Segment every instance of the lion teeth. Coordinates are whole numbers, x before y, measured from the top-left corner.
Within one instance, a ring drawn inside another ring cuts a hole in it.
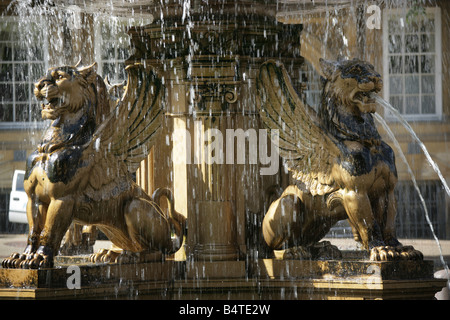
[[[375,103],[375,100],[372,95],[372,92],[371,92],[365,91],[367,92],[358,92],[356,95],[356,99],[360,101],[365,104],[371,103]]]

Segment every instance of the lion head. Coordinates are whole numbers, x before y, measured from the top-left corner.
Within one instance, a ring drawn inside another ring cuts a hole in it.
[[[376,111],[376,104],[372,94],[379,92],[382,88],[382,82],[380,74],[376,72],[372,64],[356,59],[350,60],[328,61],[320,59],[320,63],[325,80],[324,93],[324,97],[335,100],[333,105],[347,107],[350,111],[364,113],[372,113]]]
[[[62,116],[66,113],[74,113],[78,111],[89,101],[95,101],[97,93],[96,89],[99,76],[96,74],[96,63],[86,67],[78,67],[79,63],[75,66],[65,66],[50,68],[45,76],[35,83],[34,93],[38,100],[47,100],[41,104],[42,109],[41,113],[43,119],[49,119],[53,120]]]

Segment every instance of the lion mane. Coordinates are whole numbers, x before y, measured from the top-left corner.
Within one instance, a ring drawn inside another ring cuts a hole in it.
[[[104,119],[109,110],[108,91],[104,81],[96,72],[96,63],[86,67],[70,66],[65,66],[50,68],[45,76],[38,80],[33,91],[38,100],[46,99],[46,103],[41,103],[43,119],[49,119],[53,120],[59,117],[64,113],[75,113],[84,108],[95,116],[96,126],[106,119]]]

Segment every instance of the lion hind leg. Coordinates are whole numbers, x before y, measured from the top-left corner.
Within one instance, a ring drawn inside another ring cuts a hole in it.
[[[90,256],[90,261],[97,263],[125,263],[155,261],[160,261],[163,257],[162,253],[171,247],[171,240],[169,223],[167,218],[156,204],[147,198],[136,197],[125,203],[124,208],[123,223],[113,225],[102,226],[101,229],[114,245],[109,249],[101,249]]]
[[[262,228],[264,240],[266,241],[267,245],[273,249],[280,249],[283,245],[285,243],[292,239],[294,235],[293,232],[297,229],[299,210],[297,203],[299,199],[293,195],[288,195],[278,199],[271,204],[264,218]]]
[[[158,206],[152,201],[146,198],[136,197],[123,204],[123,218],[104,225],[98,225],[99,229],[103,232],[112,243],[111,249],[99,249],[97,252],[90,255],[90,261],[94,263],[134,263],[152,261],[160,261],[164,258],[162,254],[171,242],[169,224],[166,217],[162,213]]]
[[[138,253],[138,260],[143,261],[157,260],[161,257],[160,253],[166,251],[171,248],[172,244],[171,239],[170,227],[168,219],[162,212],[158,205],[153,201],[142,198],[135,198],[128,203],[125,208],[125,220],[127,231],[133,246],[123,246],[124,252],[130,252]]]
[[[340,250],[336,246],[331,244],[331,242],[327,241],[321,241],[308,246],[296,246],[283,250],[274,250],[274,254],[276,259],[291,260],[329,260],[342,259],[342,254]]]

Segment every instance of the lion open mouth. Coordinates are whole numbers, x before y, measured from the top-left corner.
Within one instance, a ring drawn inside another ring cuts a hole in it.
[[[352,102],[356,104],[360,111],[364,113],[372,113],[376,112],[376,103],[375,94],[380,91],[377,85],[373,83],[367,83],[363,86],[359,85],[357,89],[356,89],[351,97]]]
[[[46,98],[44,102],[45,103],[41,103],[41,109],[42,107],[41,114],[43,119],[56,119],[59,115],[60,114],[59,110],[61,109],[62,105],[62,101],[60,98],[54,97],[56,98]]]
[[[361,91],[357,93],[356,93],[354,97],[354,100],[358,100],[363,103],[366,104],[371,104],[375,103],[375,99],[372,95],[376,92],[374,91]]]
[[[45,99],[47,103],[44,104],[43,102],[41,105],[42,109],[53,109],[59,105],[60,103],[60,99],[58,98],[53,98],[49,99]]]

